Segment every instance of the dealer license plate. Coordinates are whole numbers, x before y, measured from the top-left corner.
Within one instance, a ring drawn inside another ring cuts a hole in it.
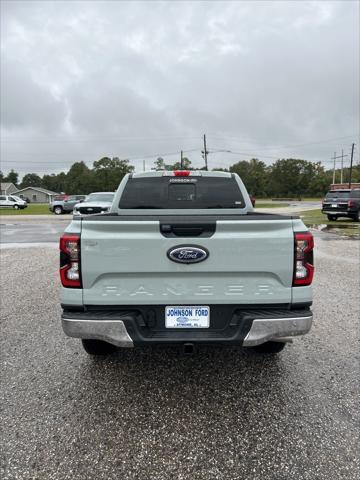
[[[165,306],[165,324],[166,328],[209,328],[210,318],[210,308],[207,306]]]

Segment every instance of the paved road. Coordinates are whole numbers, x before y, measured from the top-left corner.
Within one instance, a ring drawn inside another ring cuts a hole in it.
[[[0,343],[2,355],[1,423],[3,444],[0,477],[4,480],[20,479],[49,480],[53,479],[86,480],[116,479],[157,480],[269,479],[276,480],[356,480],[360,475],[357,439],[359,414],[357,401],[359,365],[357,320],[359,316],[358,264],[359,258],[359,242],[319,236],[316,249],[317,269],[315,285],[315,324],[312,333],[286,347],[278,358],[263,358],[248,350],[232,349],[227,350],[202,348],[196,356],[188,357],[171,350],[140,350],[120,352],[107,359],[93,360],[84,353],[78,340],[65,337],[61,331],[58,292],[58,254],[55,248],[3,248],[1,252],[2,321]]]
[[[69,219],[65,222],[57,222],[53,223],[43,222],[36,222],[16,223],[12,222],[0,223],[0,244],[6,244],[1,246],[26,247],[32,244],[39,244],[56,242],[57,243],[60,236],[63,232],[70,221]]]

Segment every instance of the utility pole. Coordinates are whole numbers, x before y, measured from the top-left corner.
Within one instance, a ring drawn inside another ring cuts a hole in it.
[[[332,183],[335,184],[335,176],[336,160],[336,152],[334,152],[334,156],[333,158],[334,162],[333,171],[333,179]]]
[[[181,169],[182,171],[184,167],[183,166],[183,152],[181,149],[181,162],[180,163]]]
[[[332,157],[332,160],[334,160],[333,173],[333,182],[331,183],[335,184],[335,177],[336,163],[336,159],[342,158],[342,160],[344,156],[346,156],[347,155],[343,155],[343,151],[342,150],[342,155],[336,156],[336,152],[334,152],[334,157]],[[342,178],[342,173],[341,174],[341,180]],[[342,172],[342,170],[340,171]],[[343,163],[343,160],[342,161]]]
[[[202,151],[203,157],[205,161],[205,169],[207,172],[208,168],[207,155],[209,152],[207,151],[206,140],[206,135],[204,134],[203,136],[204,150]]]
[[[346,153],[344,156],[343,151],[342,149],[341,160],[341,176],[340,183],[343,183],[343,158],[348,156]]]
[[[351,189],[352,175],[353,158],[354,153],[354,149],[355,143],[352,143],[351,157],[350,166],[349,184],[349,186],[350,190]]]
[[[143,169],[144,173],[146,169],[145,160],[146,159],[143,159]]]

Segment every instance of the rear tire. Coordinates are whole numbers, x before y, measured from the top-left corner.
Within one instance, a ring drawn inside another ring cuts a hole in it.
[[[281,352],[285,347],[286,343],[284,342],[279,342],[269,341],[251,348],[258,353],[271,354],[275,354]]]
[[[62,207],[57,206],[57,207],[54,208],[54,213],[57,215],[59,215],[63,213],[63,211]]]
[[[82,344],[85,351],[90,355],[96,355],[103,356],[108,355],[116,351],[117,347],[111,344],[104,341],[92,339],[82,339]]]
[[[331,221],[335,221],[337,220],[337,216],[331,215],[327,215],[328,220]]]

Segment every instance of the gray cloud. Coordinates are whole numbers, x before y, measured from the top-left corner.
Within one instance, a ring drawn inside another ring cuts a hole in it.
[[[252,155],[271,163],[273,158],[289,156],[328,161],[333,151],[348,148],[359,128],[359,3],[355,2],[196,2],[49,2],[1,2],[2,42],[1,73],[1,170],[49,172],[65,169],[75,161],[84,160],[90,164],[100,156],[109,155],[131,158],[138,169],[142,166],[142,156],[199,148],[188,154],[195,164],[201,165],[201,134],[206,131],[210,149],[230,149],[241,154],[215,153],[209,157],[214,166],[224,166]]]

